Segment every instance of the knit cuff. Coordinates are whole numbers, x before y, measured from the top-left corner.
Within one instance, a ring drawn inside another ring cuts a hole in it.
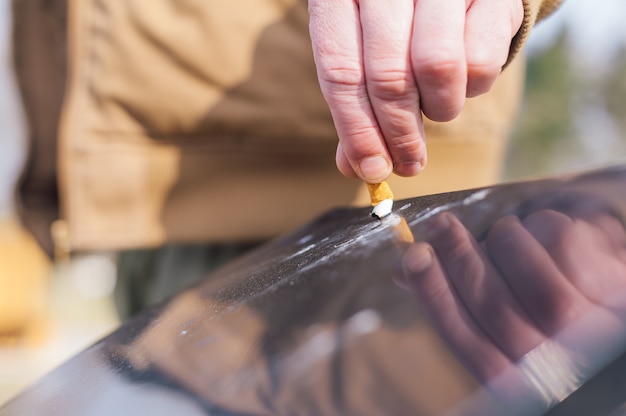
[[[505,67],[507,66],[523,47],[531,31],[535,24],[556,10],[563,0],[522,0],[524,11],[524,18],[520,28],[512,40],[507,61]]]

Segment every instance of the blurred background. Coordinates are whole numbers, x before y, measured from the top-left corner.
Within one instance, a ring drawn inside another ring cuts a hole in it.
[[[47,372],[116,327],[118,323],[111,296],[115,279],[115,263],[106,253],[77,257],[71,261],[52,266],[47,258],[30,237],[19,225],[14,215],[12,188],[21,167],[25,153],[24,120],[12,71],[10,43],[11,29],[11,0],[0,0],[0,405]]]
[[[528,57],[526,96],[516,130],[511,139],[504,180],[509,180],[579,171],[611,164],[623,163],[626,158],[626,26],[622,21],[626,13],[626,3],[622,0],[566,0],[561,9],[547,21],[540,24],[533,33],[526,49]],[[107,253],[80,256],[61,264],[51,265],[15,220],[12,198],[12,186],[17,177],[25,151],[23,120],[11,69],[10,32],[10,0],[0,0],[0,328],[7,328],[0,336],[0,404],[78,351],[113,329],[118,324],[111,297],[115,281],[115,262]],[[22,293],[27,293],[31,304],[15,303]]]
[[[618,0],[605,0],[601,2],[590,0],[565,0],[560,10],[536,27],[526,48],[528,57],[526,95],[517,128],[512,138],[504,179],[515,179],[532,176],[578,171],[624,161],[626,157],[626,29],[621,17],[626,15],[626,2]]]

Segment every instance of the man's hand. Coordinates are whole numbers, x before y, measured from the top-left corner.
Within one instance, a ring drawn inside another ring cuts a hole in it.
[[[337,166],[344,175],[375,183],[386,179],[392,171],[402,176],[413,176],[422,170],[426,162],[425,139],[421,112],[434,121],[448,121],[456,117],[464,106],[465,98],[485,93],[490,89],[507,59],[511,40],[520,27],[523,19],[522,0],[309,0],[310,28],[315,60],[322,91],[329,105],[340,139],[337,151]]]

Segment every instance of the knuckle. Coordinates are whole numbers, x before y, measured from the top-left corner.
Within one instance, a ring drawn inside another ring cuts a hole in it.
[[[460,113],[464,105],[467,85],[466,72],[466,65],[464,55],[459,55],[447,52],[432,53],[427,57],[423,57],[414,64],[414,73],[420,93],[422,111],[430,120],[443,122],[452,120]]]
[[[468,69],[468,78],[486,79],[484,80],[495,79],[499,74],[504,64],[504,60],[497,59],[490,55],[486,54],[482,54],[479,56],[468,57],[467,67]]]
[[[446,298],[451,295],[452,291],[444,276],[443,278],[440,271],[439,274],[434,276],[426,276],[418,287],[419,293],[421,294],[422,298],[433,304],[437,304],[441,302],[445,302]]]
[[[444,237],[445,241],[445,248],[450,254],[450,259],[454,261],[463,261],[473,256],[475,249],[471,238],[468,232],[462,224],[457,220],[452,219],[450,214],[448,217],[450,225]]]
[[[411,158],[422,154],[425,149],[424,141],[415,133],[408,134],[391,137],[386,140],[392,153]],[[398,160],[398,162],[404,162],[404,160]]]
[[[401,96],[391,97],[394,99],[383,99],[377,95],[379,102],[374,102],[377,111],[384,116],[384,120],[386,124],[397,127],[397,131],[390,132],[393,135],[398,134],[406,134],[407,126],[414,126],[418,125],[417,116],[419,109],[419,98],[417,89],[404,91]],[[371,94],[369,87],[367,92]]]
[[[456,76],[462,71],[465,64],[463,59],[456,53],[442,49],[424,56],[417,57],[414,61],[414,71],[417,78],[424,78],[427,80],[446,80]]]
[[[463,262],[470,258],[474,253],[474,248],[471,242],[467,237],[465,232],[462,233],[452,229],[450,237],[450,242],[451,246],[450,255],[451,260],[457,262]],[[466,267],[465,271],[466,270],[470,271]]]
[[[330,66],[326,67],[322,66],[320,69],[320,73],[319,77],[322,84],[333,86],[340,86],[353,87],[363,85],[365,81],[363,73],[358,67],[346,66]]]
[[[362,126],[351,126],[352,128],[349,133],[342,138],[343,146],[343,151],[347,159],[356,164],[368,157],[380,154],[379,141],[376,136],[376,132],[372,127]]]
[[[394,69],[377,71],[372,76],[368,78],[368,89],[379,98],[387,100],[393,100],[400,96],[404,95],[411,91],[413,87],[413,82],[407,75],[407,71]]]

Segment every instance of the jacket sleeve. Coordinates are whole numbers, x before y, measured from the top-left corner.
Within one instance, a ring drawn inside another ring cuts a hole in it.
[[[512,40],[508,60],[506,64],[507,66],[522,48],[535,24],[556,10],[563,0],[522,0],[524,8],[524,20],[519,30]]]

